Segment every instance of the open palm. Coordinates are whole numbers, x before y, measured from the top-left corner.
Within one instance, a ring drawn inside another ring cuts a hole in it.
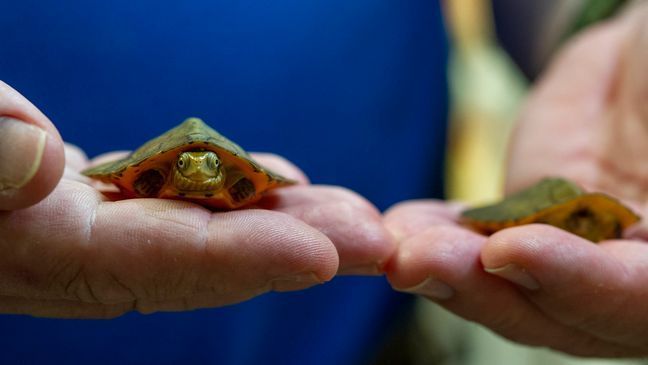
[[[459,208],[436,202],[410,202],[395,207],[386,215],[386,224],[401,240],[399,251],[389,267],[390,279],[394,287],[428,296],[459,315],[483,324],[506,337],[526,344],[549,347],[573,354],[591,356],[635,356],[648,354],[646,331],[648,327],[648,246],[642,238],[646,236],[640,228],[625,239],[605,241],[598,245],[550,226],[532,225],[506,229],[488,238],[464,229],[456,222]],[[586,188],[608,192],[624,200],[643,216],[648,216],[645,204],[648,194],[648,91],[648,10],[644,5],[614,22],[592,29],[568,45],[532,93],[512,140],[506,189],[514,191],[529,185],[546,176],[564,176],[583,184]]]

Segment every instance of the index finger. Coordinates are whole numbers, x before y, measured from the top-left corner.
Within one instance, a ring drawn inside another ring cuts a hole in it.
[[[262,165],[285,177],[296,181],[301,184],[308,184],[310,183],[308,178],[301,169],[300,169],[294,164],[282,156],[270,153],[252,153],[253,158]]]
[[[463,204],[455,202],[444,202],[436,200],[414,200],[400,203],[388,209],[384,216],[384,223],[397,240],[401,241],[419,233],[432,226],[443,224],[444,225],[459,225],[459,214],[465,207]]]

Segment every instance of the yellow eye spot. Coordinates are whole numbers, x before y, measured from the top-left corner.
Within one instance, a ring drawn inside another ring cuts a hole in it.
[[[183,170],[188,167],[188,164],[186,160],[187,155],[182,154],[178,159],[176,164],[179,169],[182,170]]]
[[[207,155],[207,160],[208,166],[212,169],[216,169],[220,163],[220,161],[218,157],[215,153],[212,152]]]

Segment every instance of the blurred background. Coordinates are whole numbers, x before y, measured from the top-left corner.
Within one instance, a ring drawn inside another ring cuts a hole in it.
[[[90,157],[110,150],[131,149],[191,116],[199,117],[248,150],[269,151],[284,155],[304,169],[314,183],[342,185],[357,191],[383,210],[404,199],[445,197],[478,204],[500,198],[507,140],[526,90],[546,65],[555,49],[577,31],[614,13],[624,1],[602,0],[551,0],[539,2],[508,0],[466,0],[428,1],[363,0],[189,1],[119,0],[103,3],[82,1],[26,0],[4,3],[0,15],[0,78],[32,100],[57,126],[66,140],[83,148]],[[0,364],[78,363],[109,364],[167,364],[190,363],[245,364],[617,364],[613,361],[573,359],[547,351],[517,346],[439,309],[434,304],[392,291],[383,278],[338,277],[328,284],[297,293],[272,293],[235,306],[184,313],[130,314],[111,321],[71,321],[0,315]]]

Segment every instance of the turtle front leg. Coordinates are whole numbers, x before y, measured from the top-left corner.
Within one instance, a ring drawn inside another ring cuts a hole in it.
[[[155,169],[151,169],[146,171],[145,171],[134,181],[133,186],[137,196],[144,198],[152,198],[157,197],[161,189],[165,183],[165,177],[159,170]]]
[[[251,180],[246,178],[242,178],[233,185],[233,186],[228,189],[228,193],[229,193],[233,201],[238,204],[248,200],[256,195],[256,190],[254,185]]]
[[[256,188],[253,182],[249,179],[239,172],[228,172],[226,185],[227,191],[231,198],[233,203],[239,205],[244,202],[249,200],[256,195]]]

